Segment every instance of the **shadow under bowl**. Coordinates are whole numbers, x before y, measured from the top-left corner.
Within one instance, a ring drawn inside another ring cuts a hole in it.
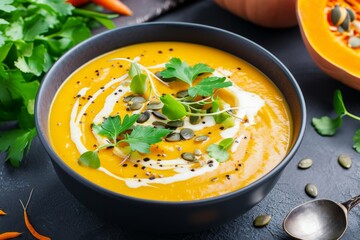
[[[36,104],[36,125],[41,140],[52,160],[53,165],[60,179],[67,188],[78,200],[91,209],[120,225],[145,231],[174,233],[199,231],[222,224],[239,216],[247,211],[263,199],[271,190],[278,180],[282,172],[297,150],[304,135],[306,114],[304,100],[300,89],[294,78],[284,65],[265,49],[254,43],[238,35],[214,27],[185,23],[166,23],[149,23],[120,28],[97,35],[73,48],[57,61],[45,77],[38,93]],[[67,166],[50,145],[48,122],[49,113],[52,101],[61,84],[73,72],[87,62],[98,56],[118,48],[133,44],[153,41],[173,41],[194,43],[208,46],[228,52],[243,59],[259,69],[280,89],[289,106],[293,123],[293,139],[288,153],[280,164],[260,179],[239,190],[216,197],[194,201],[172,202],[149,200],[131,197],[113,192],[96,185],[82,177]]]

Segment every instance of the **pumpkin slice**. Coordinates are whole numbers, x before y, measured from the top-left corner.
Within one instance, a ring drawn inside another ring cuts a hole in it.
[[[298,0],[297,7],[297,12],[298,20],[304,42],[311,56],[316,63],[325,73],[334,78],[355,89],[360,90],[360,46],[355,45],[360,39],[360,2],[356,0],[318,0],[314,1],[304,0]]]

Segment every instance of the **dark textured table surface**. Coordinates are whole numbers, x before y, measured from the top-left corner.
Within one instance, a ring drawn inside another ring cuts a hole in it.
[[[45,151],[37,139],[35,141],[21,169],[15,170],[3,161],[5,155],[0,155],[0,208],[5,210],[10,214],[0,219],[0,232],[13,230],[24,232],[22,239],[32,239],[26,231],[22,216],[22,211],[18,198],[26,199],[31,189],[35,188],[29,211],[32,222],[41,233],[48,235],[55,239],[85,240],[90,239],[122,239],[126,240],[159,239],[189,240],[194,239],[288,239],[282,228],[282,222],[288,211],[295,206],[311,199],[304,193],[304,186],[310,182],[316,184],[319,190],[319,198],[329,198],[341,202],[360,194],[360,155],[352,149],[352,137],[354,133],[360,126],[359,122],[349,119],[345,119],[343,128],[333,137],[320,137],[310,125],[311,117],[334,114],[332,107],[332,96],[336,88],[342,90],[348,110],[356,114],[360,114],[360,104],[359,100],[360,93],[345,86],[328,77],[318,69],[308,54],[303,44],[298,27],[284,30],[271,30],[262,28],[246,22],[223,10],[209,0],[203,0],[186,5],[160,17],[155,21],[180,21],[206,24],[229,30],[246,37],[268,49],[285,64],[296,78],[303,92],[307,105],[307,112],[308,116],[306,133],[300,149],[285,170],[277,184],[267,197],[251,210],[240,217],[224,225],[201,232],[192,234],[170,235],[152,234],[129,230],[100,218],[83,206],[66,190],[57,177]],[[351,211],[349,218],[349,229],[342,239],[360,239],[360,205]],[[255,216],[266,213],[273,216],[269,226],[258,230],[251,225]],[[337,162],[337,156],[342,153],[350,155],[353,159],[353,166],[347,170],[343,169]],[[299,170],[296,165],[301,158],[311,158],[315,161],[313,167],[307,170]]]

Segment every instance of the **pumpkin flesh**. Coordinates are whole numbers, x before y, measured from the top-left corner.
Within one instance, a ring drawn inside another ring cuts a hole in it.
[[[360,20],[360,3],[355,1],[350,0],[344,1],[336,0],[320,0],[314,1],[298,0],[297,12],[299,24],[304,42],[310,54],[318,66],[326,73],[332,77],[356,89],[360,90],[360,70],[359,66],[360,60],[360,48],[353,48],[348,45],[348,41],[351,35],[358,36],[360,34],[355,28],[351,27],[349,32],[346,31],[342,32],[337,30],[337,26],[333,25],[330,17],[331,11],[338,3],[340,7],[352,9],[356,14],[355,22]]]

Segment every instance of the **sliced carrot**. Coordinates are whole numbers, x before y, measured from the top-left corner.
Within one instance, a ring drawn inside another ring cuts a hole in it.
[[[29,231],[36,239],[41,240],[51,240],[51,238],[44,236],[38,233],[34,228],[30,222],[28,216],[27,211],[26,211],[32,196],[33,190],[33,188],[30,194],[29,198],[25,206],[21,200],[20,201],[20,202],[23,208],[24,212],[23,211],[25,224]]]
[[[68,0],[66,1],[76,7],[79,6],[86,4],[92,1],[90,0]]]
[[[4,232],[6,233],[1,233],[0,236],[0,240],[12,239],[13,238],[19,237],[22,233],[18,232]]]
[[[2,216],[7,215],[5,214],[7,213],[2,210],[0,210],[0,216]]]
[[[93,3],[103,6],[104,8],[114,12],[117,13],[125,15],[132,15],[132,12],[125,4],[118,0],[92,0]]]

